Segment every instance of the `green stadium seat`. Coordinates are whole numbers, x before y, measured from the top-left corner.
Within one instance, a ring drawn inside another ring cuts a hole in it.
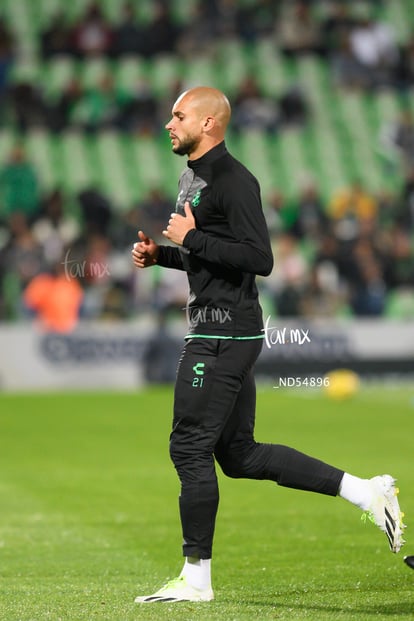
[[[2,166],[5,161],[8,157],[11,151],[12,147],[16,143],[16,138],[15,133],[10,129],[6,128],[0,130],[0,166]]]
[[[401,43],[405,42],[408,38],[412,29],[412,16],[414,13],[414,3],[410,0],[393,0],[384,3],[382,13],[382,18],[392,25],[398,41]]]
[[[171,91],[172,85],[179,79],[184,78],[182,64],[176,56],[169,54],[162,54],[153,59],[150,63],[148,70],[148,74],[153,88],[156,95],[161,98],[168,96]]]
[[[219,88],[223,88],[230,97],[234,95],[242,81],[250,74],[249,58],[246,56],[244,47],[236,38],[230,38],[220,42],[218,49],[218,58],[215,67],[217,74],[217,81]]]
[[[261,187],[262,193],[265,197],[273,187],[272,168],[269,160],[266,134],[261,131],[256,130],[244,132],[240,135],[239,144],[239,158],[251,171],[259,180]]]
[[[38,174],[42,188],[47,191],[52,189],[56,184],[56,180],[50,143],[51,139],[50,134],[44,130],[31,130],[28,134],[26,140],[26,148],[29,159],[33,162]]]
[[[207,86],[218,87],[217,70],[213,63],[205,56],[196,56],[186,63],[185,76],[186,87],[190,87],[202,85]]]
[[[90,184],[97,181],[92,172],[92,168],[86,144],[86,140],[81,132],[73,131],[67,131],[60,137],[60,159],[66,172],[65,177],[66,181],[65,188],[70,192],[76,194]]]
[[[30,57],[26,58],[19,58],[13,63],[10,75],[10,79],[11,83],[16,82],[25,82],[36,83],[37,81],[41,81],[42,65],[37,61],[35,57]]]
[[[313,58],[304,58],[298,65],[298,80],[310,104],[310,126],[306,131],[304,136],[307,159],[322,191],[326,198],[329,198],[333,191],[345,184],[346,170],[345,157],[341,147],[342,143],[338,140],[336,119],[333,115],[333,95],[329,93],[326,83],[327,77],[321,62]]]
[[[185,85],[210,84],[223,89],[232,97],[246,75],[253,72],[267,97],[277,97],[292,83],[300,84],[310,101],[312,114],[309,126],[302,130],[267,136],[252,133],[241,139],[228,135],[229,147],[233,142],[235,155],[250,164],[260,178],[264,191],[276,186],[289,195],[296,194],[303,176],[308,173],[315,177],[325,197],[346,184],[358,174],[371,189],[376,190],[382,187],[396,188],[401,180],[397,175],[384,175],[384,163],[379,144],[379,130],[385,120],[395,118],[399,108],[398,97],[392,92],[382,91],[369,98],[356,93],[346,94],[332,88],[329,70],[323,61],[315,57],[304,57],[297,60],[287,60],[277,49],[277,41],[271,37],[259,40],[257,45],[247,45],[234,38],[219,42],[214,60],[199,56],[186,61],[172,55],[162,55],[149,61],[133,57],[112,61],[105,59],[78,61],[63,57],[44,62],[40,59],[38,33],[63,5],[59,0],[1,0],[0,11],[12,24],[21,49],[11,75],[12,80],[26,79],[43,85],[48,96],[54,97],[74,75],[79,75],[84,86],[95,86],[106,73],[114,74],[118,87],[130,90],[140,78],[148,78],[157,96],[166,104],[176,80],[183,79]],[[108,178],[113,180],[116,197],[127,200],[140,195],[150,183],[161,181],[170,193],[175,193],[177,175],[183,167],[182,160],[170,156],[170,149],[160,140],[121,136],[117,140],[107,135],[102,143],[111,146],[113,167]],[[64,184],[75,189],[94,179],[98,181],[107,163],[100,153],[99,142],[71,131],[60,140],[40,132],[31,135],[27,143],[41,146],[37,158],[41,173],[47,184],[68,179]],[[405,42],[411,30],[411,16],[414,12],[414,0],[393,0],[382,2],[377,14],[394,26],[399,42]],[[170,5],[177,23],[187,23],[197,0],[172,0]],[[133,0],[138,19],[146,22],[154,15],[154,3],[150,0]],[[89,0],[74,0],[63,6],[71,21],[82,15],[89,4]],[[119,0],[101,0],[105,13],[113,23],[118,22],[123,2]],[[2,136],[7,138],[0,147],[0,154],[6,153],[14,135],[3,131]],[[406,100],[414,108],[414,98],[411,93]],[[254,6],[254,0],[243,0],[244,5]],[[162,171],[160,175],[158,168],[160,161]]]
[[[132,200],[131,192],[126,176],[124,162],[124,155],[120,137],[118,133],[110,130],[100,131],[94,140],[95,144],[95,151],[97,158],[96,166],[100,170],[103,190],[113,199],[116,208],[123,209],[130,207]]]
[[[145,62],[139,57],[131,55],[122,58],[117,62],[115,63],[113,68],[115,73],[116,81],[118,87],[127,91],[132,91],[140,79],[147,79],[147,68]]]
[[[351,93],[342,93],[338,100],[338,104],[343,116],[343,121],[350,134],[352,142],[353,157],[360,162],[359,171],[359,176],[370,190],[379,190],[382,185],[382,173],[379,159],[377,153],[378,136],[373,136],[369,131],[362,104],[362,95]]]
[[[48,96],[57,97],[62,91],[77,74],[76,62],[70,56],[58,56],[43,64],[43,80],[42,80],[45,91]]]
[[[132,140],[131,147],[136,176],[138,181],[137,187],[140,199],[147,194],[148,190],[154,186],[164,186],[164,172],[161,163],[158,144],[157,140],[152,137],[138,137]]]
[[[33,8],[32,4],[25,0],[1,0],[5,7],[5,13],[9,22],[13,29],[13,31],[19,42],[19,56],[27,59],[35,57],[38,47],[36,25],[38,21],[37,13]]]
[[[256,49],[252,51],[254,58],[254,72],[262,91],[266,96],[273,97],[279,97],[286,89],[290,84],[290,77],[286,63],[281,54],[277,51],[275,43],[272,39],[267,38],[258,42]]]
[[[102,78],[112,74],[112,66],[110,61],[103,57],[97,57],[99,58],[90,59],[83,61],[79,66],[80,68],[79,73],[82,83],[85,88],[92,88],[98,85]]]
[[[184,2],[181,0],[171,0],[169,4],[172,12],[172,16],[178,24],[185,24],[190,21],[197,3],[197,0],[187,0]]]

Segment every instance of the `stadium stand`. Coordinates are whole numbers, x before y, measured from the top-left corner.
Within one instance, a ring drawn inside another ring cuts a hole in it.
[[[406,171],[391,162],[380,141],[380,133],[385,123],[394,121],[403,107],[414,109],[414,60],[404,66],[404,80],[398,59],[407,57],[413,22],[414,0],[386,0],[376,3],[346,2],[354,20],[362,3],[370,12],[374,25],[387,24],[399,56],[382,82],[371,89],[362,84],[347,88],[336,83],[329,52],[285,55],[278,45],[276,25],[288,3],[246,0],[234,3],[173,0],[167,4],[175,34],[176,48],[169,52],[154,53],[149,48],[140,53],[117,54],[110,44],[104,54],[80,54],[70,46],[70,29],[83,21],[92,4],[87,0],[75,0],[67,4],[56,0],[3,0],[0,6],[0,17],[12,32],[13,45],[0,56],[8,71],[7,86],[0,103],[0,165],[4,164],[15,142],[22,144],[35,168],[44,194],[59,187],[65,194],[68,212],[79,214],[78,193],[92,187],[107,196],[112,208],[114,222],[144,198],[152,188],[158,187],[174,202],[176,183],[184,161],[171,156],[163,127],[176,94],[186,87],[202,83],[223,89],[233,101],[242,82],[249,75],[255,76],[261,95],[277,104],[286,93],[300,92],[308,112],[303,123],[283,123],[282,116],[273,131],[257,128],[240,131],[229,130],[228,147],[260,178],[265,209],[271,190],[279,189],[288,202],[297,202],[301,187],[309,178],[315,182],[328,209],[333,195],[358,180],[375,198],[385,192],[393,197],[393,226],[398,226]],[[45,56],[42,50],[42,36],[58,13],[69,31],[66,52]],[[201,11],[212,30],[201,53],[187,53],[179,38],[191,32],[197,10]],[[159,10],[165,3],[148,0],[128,2],[140,29],[160,27]],[[119,0],[105,0],[97,4],[113,37],[125,4]],[[382,266],[381,275],[385,280],[389,234],[377,231],[372,242],[372,253]],[[107,111],[115,105],[107,93],[98,92],[108,75],[113,79],[115,92],[122,95],[122,110],[115,119],[108,120]],[[139,117],[141,108],[132,108],[143,101],[144,92],[158,104],[150,126]],[[333,9],[329,1],[314,0],[310,5],[314,22],[320,25]],[[77,81],[79,92],[66,101],[64,122],[55,123],[57,103],[73,82]],[[5,254],[11,241],[4,217],[1,235],[3,265],[1,285],[4,294],[6,265]],[[398,283],[387,283],[392,289],[383,312],[392,315],[398,306]],[[242,10],[248,10],[254,18],[248,35],[240,28]],[[296,240],[305,256],[312,257],[307,240]],[[90,118],[92,108],[98,121],[93,125],[83,120]],[[4,302],[0,307],[0,317],[8,317]],[[274,16],[275,27],[266,23],[267,16]],[[350,306],[353,286],[348,282]],[[130,311],[139,312],[139,300]],[[408,232],[412,243],[413,229]]]

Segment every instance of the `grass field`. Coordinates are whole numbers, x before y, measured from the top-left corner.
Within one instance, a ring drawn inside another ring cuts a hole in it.
[[[399,479],[401,505],[407,516],[406,546],[399,555],[390,554],[385,536],[371,524],[360,522],[360,512],[346,501],[281,488],[272,483],[225,479],[220,473],[221,500],[216,531],[213,577],[216,600],[210,603],[142,606],[134,604],[135,595],[154,591],[168,578],[177,575],[181,567],[181,538],[177,507],[178,483],[168,455],[168,438],[170,427],[171,389],[160,388],[135,394],[0,395],[0,617],[1,621],[184,620],[226,621],[279,619],[294,620],[386,620],[414,618],[414,572],[403,564],[403,554],[414,554],[414,469],[413,465],[414,389],[405,389],[365,388],[351,401],[334,403],[313,389],[301,392],[263,389],[258,392],[257,439],[289,444],[363,477],[389,472]]]

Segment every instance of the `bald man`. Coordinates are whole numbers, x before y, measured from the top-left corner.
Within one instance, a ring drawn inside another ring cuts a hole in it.
[[[136,603],[192,601],[208,601],[214,598],[211,582],[211,561],[214,530],[219,497],[215,466],[215,460],[226,475],[237,478],[268,479],[284,486],[335,496],[339,495],[363,509],[386,534],[392,551],[397,552],[402,544],[402,519],[393,478],[387,475],[361,479],[286,446],[257,443],[254,439],[255,407],[256,396],[253,369],[263,343],[263,322],[255,280],[256,275],[268,276],[273,268],[272,250],[261,204],[259,184],[254,176],[226,150],[224,139],[231,112],[227,97],[216,88],[198,87],[184,92],[174,104],[171,119],[166,126],[174,153],[188,157],[187,165],[180,178],[176,207],[163,233],[171,245],[158,245],[141,230],[132,253],[134,263],[139,269],[155,265],[187,271],[190,291],[187,308],[188,332],[177,372],[174,400],[174,415],[170,444],[170,454],[181,482],[179,505],[183,536],[184,566],[179,576],[151,595],[136,597]]]

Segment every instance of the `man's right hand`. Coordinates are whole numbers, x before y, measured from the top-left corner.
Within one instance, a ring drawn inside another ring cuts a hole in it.
[[[143,268],[151,266],[157,263],[157,260],[159,252],[159,248],[157,244],[142,231],[138,231],[138,235],[139,241],[135,243],[132,252],[132,256],[134,265],[139,268]]]

